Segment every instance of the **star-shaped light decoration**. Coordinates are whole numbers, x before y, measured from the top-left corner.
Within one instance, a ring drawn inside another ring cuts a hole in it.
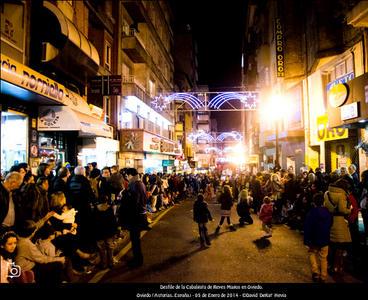
[[[153,106],[156,110],[162,111],[167,109],[169,104],[171,101],[171,99],[170,98],[165,96],[161,94],[157,96],[156,96],[152,102],[151,102]]]

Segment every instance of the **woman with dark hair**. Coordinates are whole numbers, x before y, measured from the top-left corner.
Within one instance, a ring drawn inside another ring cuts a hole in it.
[[[219,200],[219,201],[221,205],[221,217],[220,222],[217,228],[216,229],[215,233],[218,234],[225,219],[226,217],[228,225],[231,231],[235,231],[236,230],[230,219],[231,213],[231,209],[233,205],[233,198],[231,190],[231,187],[228,185],[224,185],[222,194],[220,195]]]
[[[37,169],[37,179],[41,177],[47,177],[49,176],[51,171],[49,165],[50,164],[44,163],[40,163],[40,164]]]
[[[8,279],[11,274],[11,269],[15,260],[16,253],[16,249],[18,238],[14,231],[8,231],[3,234],[0,238],[0,284],[9,283]]]
[[[61,283],[63,268],[65,261],[65,257],[52,257],[43,254],[31,240],[40,226],[31,220],[27,220],[19,227],[18,232],[19,237],[18,246],[18,250],[16,258],[16,264],[20,267],[22,271],[34,271],[36,278],[36,282],[43,284],[52,284]]]
[[[53,193],[58,192],[60,191],[64,193],[64,194],[68,199],[67,195],[68,189],[67,183],[68,179],[70,176],[70,172],[68,168],[64,167],[60,168],[57,174],[57,176],[53,183],[52,188],[50,188],[50,195]]]

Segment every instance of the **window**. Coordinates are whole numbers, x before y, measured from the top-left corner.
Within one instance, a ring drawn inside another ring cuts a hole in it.
[[[108,124],[110,123],[111,107],[111,102],[109,97],[104,97],[104,99],[103,108],[105,113],[104,116],[104,122]]]
[[[9,111],[7,112],[1,112],[1,154],[1,171],[2,173],[9,170],[13,165],[23,162],[27,162],[28,138],[28,116],[15,112]],[[38,156],[37,145],[31,145],[31,154],[36,153],[32,156]],[[33,152],[33,148],[37,150]]]
[[[154,97],[155,95],[155,83],[153,81],[149,80],[148,84],[149,92],[150,97]]]
[[[105,68],[109,70],[111,70],[111,48],[112,48],[110,43],[106,41],[105,42]]]

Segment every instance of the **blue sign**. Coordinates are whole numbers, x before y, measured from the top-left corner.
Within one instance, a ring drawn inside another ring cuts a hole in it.
[[[351,80],[354,79],[354,72],[351,72],[339,78],[338,78],[331,82],[327,84],[326,88],[327,92],[334,86],[337,84],[346,83]]]

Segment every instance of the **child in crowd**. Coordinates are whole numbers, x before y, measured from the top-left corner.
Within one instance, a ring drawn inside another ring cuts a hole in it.
[[[51,225],[45,224],[38,232],[38,236],[41,238],[37,240],[36,245],[40,252],[45,255],[51,257],[58,257],[62,255],[61,251],[56,249],[55,245],[51,242],[55,239],[55,231]]]
[[[55,218],[59,220],[61,220],[65,227],[65,228],[62,233],[65,234],[70,233],[75,235],[77,232],[76,227],[77,229],[77,225],[75,222],[75,217],[77,213],[77,211],[69,205],[65,203],[62,207],[62,213],[61,215],[56,213],[52,216]],[[55,195],[56,196],[65,197],[64,194],[57,194],[59,195]]]
[[[20,267],[22,271],[33,271],[35,275],[37,283],[44,284],[56,284],[61,283],[62,279],[61,277],[65,261],[65,257],[52,257],[43,254],[32,241],[32,239],[38,229],[38,225],[29,219],[19,226],[18,232],[19,238],[17,248],[16,264]]]
[[[9,274],[11,277],[11,269],[15,260],[16,248],[18,239],[16,234],[12,231],[8,231],[3,234],[0,238],[0,282],[1,284],[10,283],[9,278]],[[13,274],[16,275],[18,274]]]
[[[161,191],[160,196],[162,200],[162,204],[164,208],[168,208],[169,206],[169,199],[167,195],[165,194],[167,193],[162,192]]]
[[[196,223],[198,223],[201,247],[210,246],[211,244],[210,239],[209,241],[208,231],[206,225],[206,223],[210,220],[212,221],[213,219],[210,212],[208,208],[207,202],[204,201],[204,197],[203,194],[199,194],[196,201],[194,202],[193,209],[193,218]]]
[[[272,236],[272,232],[271,227],[273,211],[273,205],[271,202],[271,198],[267,196],[265,196],[263,200],[263,203],[260,210],[259,217],[259,218],[262,222],[262,228],[266,233],[265,238],[273,237]]]
[[[304,226],[304,244],[308,246],[309,257],[311,265],[312,275],[312,280],[315,282],[325,282],[327,275],[327,268],[328,264],[327,259],[330,237],[330,229],[332,225],[332,215],[326,207],[323,207],[324,197],[323,192],[318,192],[313,197],[313,206],[307,215]]]
[[[239,218],[239,222],[240,226],[244,226],[246,224],[244,223],[253,224],[253,220],[251,216],[250,211],[252,205],[252,201],[253,199],[249,194],[247,189],[243,189],[239,194],[237,208],[236,207]]]

